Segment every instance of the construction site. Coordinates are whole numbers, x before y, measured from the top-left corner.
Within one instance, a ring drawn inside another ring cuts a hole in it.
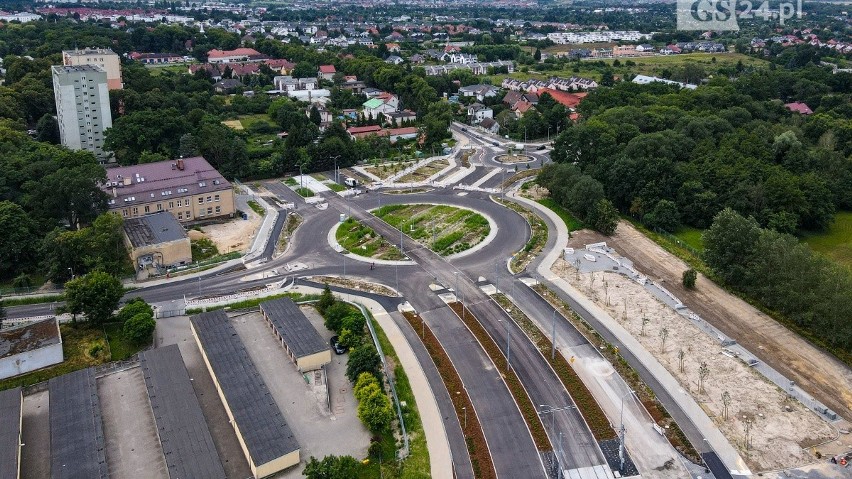
[[[643,265],[622,260],[617,251],[605,246],[600,250],[584,248],[589,239],[582,232],[571,241],[564,257],[554,264],[553,271],[589,297],[615,319],[678,380],[684,394],[691,394],[739,453],[753,471],[770,471],[809,464],[845,445],[838,443],[838,420],[822,417],[756,370],[759,361],[722,334],[714,335],[714,329],[692,312],[663,286],[657,286],[642,273]],[[614,256],[617,262],[608,262]]]

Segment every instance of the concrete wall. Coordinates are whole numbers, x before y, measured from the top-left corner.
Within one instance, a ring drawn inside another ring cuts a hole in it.
[[[64,360],[61,341],[53,345],[0,359],[0,379],[5,379],[60,363]]]
[[[324,365],[330,363],[332,358],[330,349],[325,349],[327,350],[296,359],[296,365],[300,372],[309,371],[319,369]]]
[[[148,255],[153,255],[154,261],[163,266],[170,266],[182,264],[187,264],[192,262],[190,241],[188,237],[179,240],[148,246],[133,249],[126,235],[125,236],[125,243],[130,251],[130,257],[135,267],[139,267],[139,258]]]
[[[261,478],[266,477],[298,464],[300,460],[300,451],[296,450],[286,455],[272,461],[256,466],[252,463],[252,470],[256,478]]]

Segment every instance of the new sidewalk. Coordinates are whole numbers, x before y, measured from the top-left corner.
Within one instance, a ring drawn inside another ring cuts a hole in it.
[[[536,270],[538,274],[566,294],[576,303],[587,311],[605,328],[621,341],[621,346],[629,351],[654,377],[671,395],[678,406],[701,434],[706,442],[719,457],[732,475],[750,476],[750,470],[737,451],[723,435],[695,400],[687,393],[675,394],[683,389],[677,381],[635,338],[607,313],[567,282],[553,273],[550,268],[560,256],[569,239],[568,230],[561,218],[549,209],[535,202],[519,196],[513,192],[509,196],[546,216],[556,227],[556,242],[551,249],[547,251]],[[702,444],[695,444],[696,448],[702,449]]]

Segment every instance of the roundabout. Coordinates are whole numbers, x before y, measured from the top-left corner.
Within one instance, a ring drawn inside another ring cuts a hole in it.
[[[493,159],[499,163],[508,165],[517,164],[528,163],[532,162],[537,159],[527,154],[502,154],[497,156]]]

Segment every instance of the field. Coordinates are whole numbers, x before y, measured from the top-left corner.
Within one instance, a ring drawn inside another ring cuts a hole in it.
[[[407,160],[401,161],[389,160],[381,162],[376,160],[369,166],[365,166],[364,170],[374,175],[382,180],[384,180],[398,173],[408,167],[412,165],[415,160]]]
[[[814,234],[805,236],[803,240],[814,250],[827,256],[837,262],[848,267],[852,268],[852,212],[840,212],[835,215],[835,219],[828,231],[821,234]]]
[[[674,234],[677,239],[698,252],[702,252],[704,248],[702,236],[704,230],[690,227],[683,227]]]
[[[377,216],[396,228],[400,228],[419,243],[442,255],[450,255],[464,251],[479,243],[487,237],[490,231],[490,226],[487,220],[479,214],[469,210],[448,206],[416,204],[414,205],[390,205],[382,207],[374,212]],[[344,249],[362,256],[391,260],[399,260],[403,257],[391,241],[376,234],[372,229],[348,218],[337,230],[336,239]]]

